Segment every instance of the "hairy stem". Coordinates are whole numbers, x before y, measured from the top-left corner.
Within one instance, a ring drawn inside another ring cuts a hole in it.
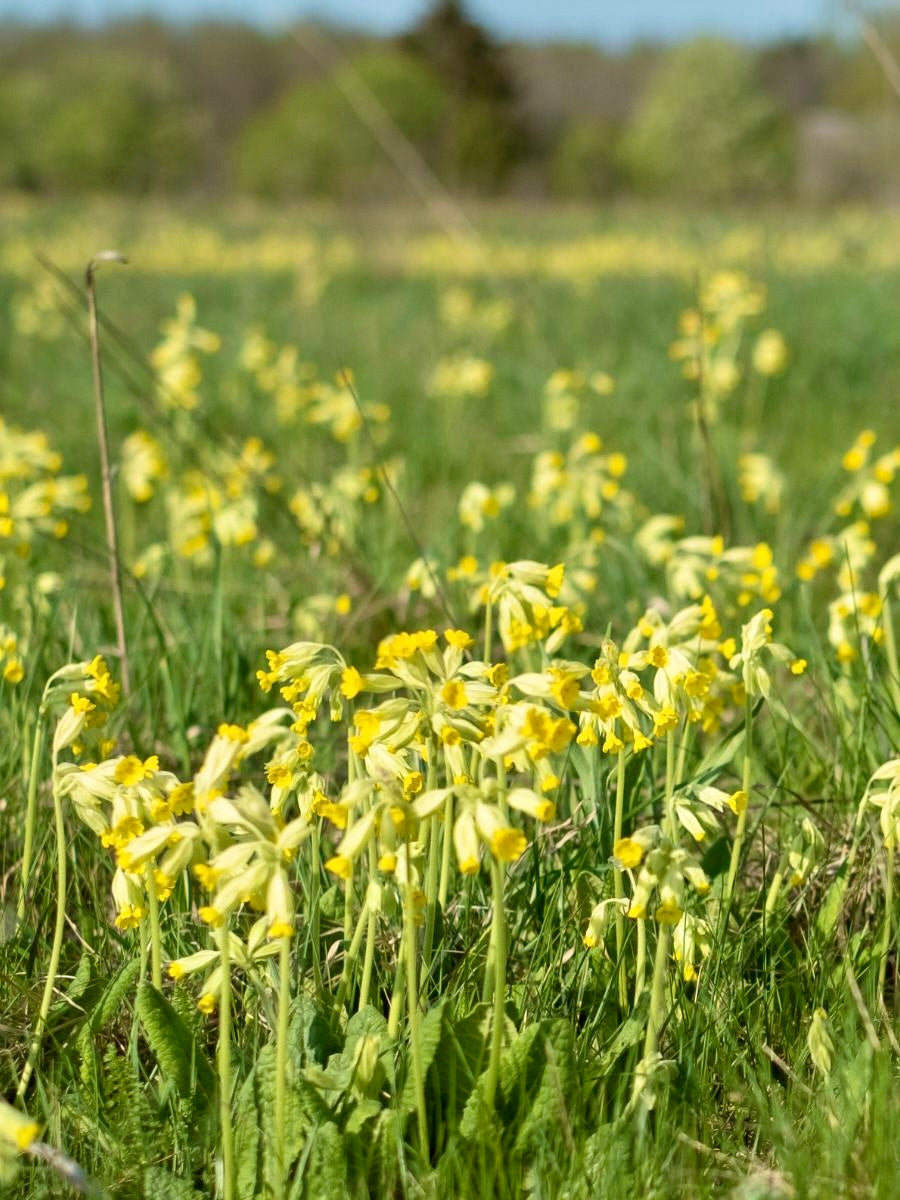
[[[492,956],[494,968],[493,1009],[489,1062],[485,1093],[485,1100],[489,1110],[494,1107],[499,1074],[505,1016],[505,992],[507,949],[507,933],[504,903],[504,877],[502,864],[492,856],[491,869],[493,900],[492,925]]]
[[[222,1193],[223,1200],[234,1200],[235,1190],[235,1172],[231,1102],[232,1083],[231,1060],[231,979],[229,933],[229,923],[227,919],[218,930],[221,976],[219,1000],[219,1024],[217,1054],[217,1062],[219,1081],[219,1110],[223,1176]]]
[[[65,906],[67,878],[66,840],[62,800],[55,786],[53,791],[55,832],[57,848],[56,911],[50,960],[37,1022],[34,1030],[27,1060],[17,1090],[16,1099],[20,1100],[24,1095],[37,1061],[54,991],[59,965],[65,925]],[[56,765],[54,756],[54,775]]]
[[[23,855],[17,910],[17,918],[19,922],[24,920],[27,895],[32,861],[37,808],[37,798],[41,758],[46,734],[46,712],[42,701],[38,714],[33,737],[32,750],[28,777]]]

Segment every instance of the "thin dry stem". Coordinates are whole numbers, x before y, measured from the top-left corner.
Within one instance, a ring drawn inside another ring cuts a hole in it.
[[[124,256],[114,251],[104,251],[92,258],[87,266],[85,275],[88,309],[96,419],[101,468],[101,482],[105,517],[107,542],[117,644],[116,651],[120,665],[122,690],[126,697],[130,694],[130,673],[125,628],[121,563],[119,552],[111,478],[107,422],[103,386],[102,369],[94,277],[97,267],[104,262],[126,263]]]

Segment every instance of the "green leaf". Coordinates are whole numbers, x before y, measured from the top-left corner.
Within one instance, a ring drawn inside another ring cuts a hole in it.
[[[743,725],[727,735],[707,753],[693,772],[692,782],[698,785],[703,785],[714,781],[720,772],[732,762],[744,745],[746,735],[746,731]]]
[[[252,1200],[261,1193],[257,1183],[262,1173],[261,1149],[263,1122],[265,1117],[258,1107],[255,1078],[253,1071],[240,1088],[235,1107],[234,1144],[236,1187],[237,1193],[241,1200]]]
[[[446,1001],[442,999],[426,1013],[420,1024],[420,1046],[422,1071],[425,1076],[435,1059],[444,1034],[444,1016],[446,1008]],[[406,1079],[400,1102],[400,1111],[405,1115],[411,1114],[416,1109],[415,1091],[411,1060],[407,1065]]]
[[[826,938],[830,938],[833,934],[844,908],[844,904],[849,882],[849,874],[844,866],[839,871],[833,880],[818,911],[815,921],[818,932]]]
[[[92,1019],[91,1024],[95,1032],[99,1032],[116,1014],[124,1001],[134,989],[140,969],[139,960],[135,959],[125,963],[114,977],[106,991],[101,1002]]]
[[[312,1149],[304,1181],[306,1185],[305,1194],[312,1200],[326,1197],[338,1200],[347,1195],[347,1158],[342,1135],[334,1123],[327,1123],[315,1129],[311,1134]]]
[[[710,879],[714,879],[722,875],[729,869],[731,854],[731,843],[729,839],[723,836],[715,839],[708,847],[701,860],[701,866]]]
[[[125,962],[103,992],[99,1002],[89,1014],[89,1018],[81,1027],[76,1042],[80,1058],[79,1065],[79,1075],[86,1088],[95,1093],[100,1090],[100,1066],[96,1047],[97,1037],[118,1013],[126,998],[131,995],[140,970],[140,963],[136,959]]]
[[[545,1058],[539,1087],[525,1117],[517,1127],[514,1151],[523,1155],[533,1152],[539,1145],[551,1142],[564,1123],[568,1124],[567,1109],[576,1089],[574,1033],[569,1022],[559,1019],[542,1023],[542,1046]]]
[[[440,1110],[445,1120],[454,1124],[458,1121],[471,1094],[486,1060],[490,1005],[478,1004],[465,1018],[453,1019],[446,1013],[442,1040],[426,1080],[426,1093],[430,1096],[436,1093]]]
[[[235,1153],[238,1195],[244,1200],[251,1200],[272,1190],[275,1170],[274,1139],[274,1118],[276,1063],[276,1047],[268,1044],[261,1052],[255,1066],[239,1092],[235,1117]],[[290,1063],[285,1108],[285,1164],[289,1177],[311,1131],[334,1122],[334,1115],[315,1086],[302,1077],[291,1078],[297,1064]]]
[[[289,1044],[290,1052],[298,1062],[306,1063],[315,1062],[324,1066],[331,1055],[341,1050],[341,1043],[334,1031],[329,1020],[309,998],[301,997],[296,1002],[291,1017],[289,1032]]]
[[[602,1078],[609,1073],[618,1058],[629,1049],[641,1042],[645,1035],[649,1008],[649,990],[645,989],[631,1013],[616,1033],[596,1062],[596,1075]]]
[[[145,1168],[142,1175],[143,1189],[143,1194],[156,1200],[203,1200],[203,1194],[195,1189],[189,1180],[172,1174],[159,1166],[152,1165]]]
[[[197,1089],[206,1101],[210,1101],[215,1094],[215,1082],[212,1068],[187,1027],[171,1005],[150,983],[142,982],[137,991],[136,1012],[145,1036],[165,1078],[171,1081],[179,1095],[187,1099]]]
[[[480,1139],[486,1131],[494,1137],[492,1116],[513,1140],[508,1149],[524,1156],[550,1140],[550,1132],[560,1129],[560,1118],[576,1086],[573,1031],[568,1022],[561,1020],[544,1020],[528,1027],[513,1040],[502,1056],[494,1115],[487,1112],[485,1102],[486,1074],[482,1074],[466,1105],[459,1128],[460,1134],[468,1140]]]

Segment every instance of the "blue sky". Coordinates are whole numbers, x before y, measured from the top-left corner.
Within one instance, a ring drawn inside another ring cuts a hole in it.
[[[639,39],[675,40],[706,32],[717,32],[741,39],[757,40],[822,31],[848,31],[846,11],[840,0],[467,0],[471,12],[498,36],[531,40],[553,39],[594,41],[618,47]],[[0,0],[0,16],[35,21],[63,17],[87,23],[150,13],[170,19],[188,20],[219,17],[254,21],[267,28],[277,28],[299,18],[314,16],[383,33],[393,33],[408,27],[429,5],[427,0]],[[867,0],[869,10],[879,7],[877,0]],[[900,7],[900,0],[893,4],[880,7]]]

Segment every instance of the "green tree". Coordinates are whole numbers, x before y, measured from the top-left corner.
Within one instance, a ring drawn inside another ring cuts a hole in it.
[[[274,107],[248,122],[236,150],[237,180],[244,189],[264,196],[285,198],[299,194],[336,198],[362,197],[373,192],[398,189],[397,176],[379,144],[348,97],[346,84],[360,85],[373,96],[392,124],[428,158],[432,158],[446,109],[446,94],[439,81],[425,66],[395,49],[371,51],[343,66],[327,81],[294,87]]]
[[[616,190],[619,180],[617,129],[611,122],[594,119],[574,119],[566,124],[556,142],[549,164],[549,184],[554,195],[569,199],[605,198]]]
[[[757,81],[752,55],[729,42],[704,38],[678,47],[667,54],[639,106],[624,143],[624,158],[637,189],[674,198],[714,202],[752,198],[784,191],[791,180],[792,142],[790,122]]]
[[[125,54],[111,54],[98,60],[79,47],[31,68],[6,74],[0,83],[0,183],[7,186],[62,193],[115,190],[138,193],[181,187],[189,181],[198,139],[190,116],[166,68]]]
[[[469,185],[491,189],[501,184],[515,164],[529,148],[530,138],[519,113],[517,88],[503,51],[467,13],[459,0],[441,0],[404,39],[404,44],[431,68],[444,84],[451,98],[451,110],[443,132],[440,170],[451,185]]]

